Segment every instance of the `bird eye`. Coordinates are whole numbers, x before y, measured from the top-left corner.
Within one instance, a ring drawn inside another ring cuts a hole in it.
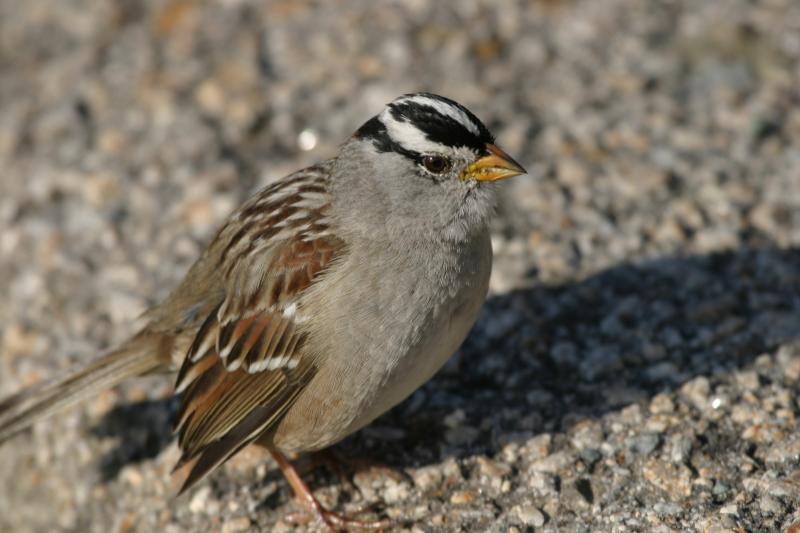
[[[447,170],[450,166],[450,162],[448,158],[440,155],[427,155],[422,158],[422,164],[427,171],[436,174],[440,174]]]

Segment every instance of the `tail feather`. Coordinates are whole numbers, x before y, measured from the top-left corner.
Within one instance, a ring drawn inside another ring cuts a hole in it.
[[[139,334],[121,348],[112,351],[82,366],[70,370],[65,374],[53,380],[23,390],[5,399],[0,402],[0,443],[22,431],[36,422],[87,399],[132,377],[156,371],[168,364],[170,349],[164,344],[170,342],[167,338],[149,334]]]

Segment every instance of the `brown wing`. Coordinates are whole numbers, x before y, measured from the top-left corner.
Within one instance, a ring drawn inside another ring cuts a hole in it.
[[[179,445],[183,453],[177,467],[194,460],[181,492],[244,447],[259,438],[278,422],[317,370],[311,360],[304,356],[305,332],[303,328],[304,316],[298,299],[343,250],[342,242],[328,234],[320,185],[291,177],[264,191],[241,209],[212,245],[221,250],[219,269],[224,279],[225,297],[201,325],[179,372],[176,387],[183,395],[176,422]]]

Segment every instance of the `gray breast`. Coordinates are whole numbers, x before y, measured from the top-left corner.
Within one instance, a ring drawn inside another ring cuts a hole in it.
[[[460,345],[472,326],[485,297],[491,265],[491,250],[488,235],[482,235],[470,249],[440,259],[437,265],[432,265],[429,258],[410,253],[404,257],[367,250],[357,250],[328,276],[318,290],[308,292],[320,314],[309,319],[321,322],[309,343],[318,351],[319,372],[287,416],[282,435],[276,435],[276,445],[299,451],[325,447],[356,431],[405,398],[431,377]],[[385,268],[388,261],[393,268]]]

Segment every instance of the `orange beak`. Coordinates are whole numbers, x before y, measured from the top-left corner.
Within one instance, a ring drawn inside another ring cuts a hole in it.
[[[467,167],[462,173],[462,179],[466,180],[489,181],[495,181],[526,173],[526,170],[510,156],[493,143],[486,146],[489,154],[479,159]]]

